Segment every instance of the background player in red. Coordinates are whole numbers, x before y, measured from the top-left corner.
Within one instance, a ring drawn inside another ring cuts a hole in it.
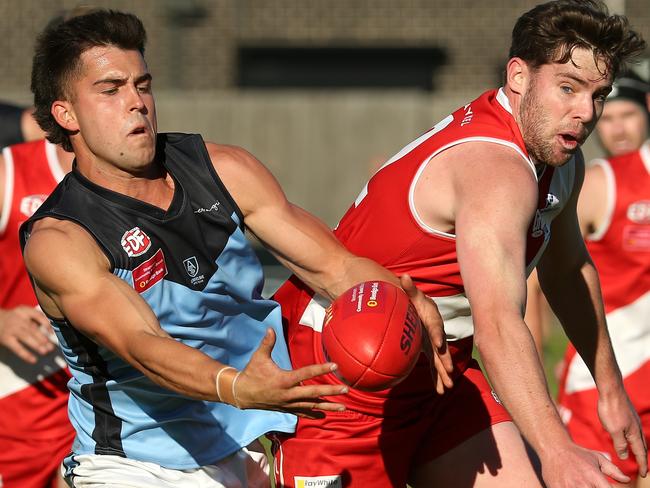
[[[578,204],[578,214],[582,231],[589,251],[599,272],[609,332],[628,394],[641,419],[646,440],[650,439],[650,307],[650,145],[647,141],[650,99],[650,85],[631,72],[617,79],[596,129],[599,139],[608,156],[595,162],[587,171]],[[597,405],[597,391],[584,362],[576,353],[575,349],[570,343],[565,356],[564,370],[559,393],[560,412],[574,441],[585,447],[603,452],[637,483],[629,486],[650,486],[650,479],[637,478],[639,467],[633,456],[618,461],[608,434],[599,423]]]
[[[48,320],[40,310],[23,263],[17,229],[36,210],[71,167],[73,154],[43,140],[6,147],[0,157],[0,277],[0,387],[0,473],[4,488],[32,488],[55,487],[60,476],[59,465],[70,449],[74,435],[67,413],[68,390],[66,384],[69,377],[63,360],[56,347]]]
[[[576,220],[576,203],[584,172],[584,162],[579,148],[595,125],[620,63],[643,50],[646,44],[630,29],[624,17],[608,15],[603,3],[586,0],[561,0],[540,5],[523,15],[515,24],[504,89],[491,90],[452,114],[395,155],[374,175],[338,225],[336,235],[353,252],[373,258],[396,273],[409,272],[419,287],[439,304],[456,368],[455,386],[439,398],[425,368],[419,367],[399,386],[373,395],[352,390],[342,400],[349,408],[344,414],[328,413],[324,419],[299,421],[295,437],[278,437],[276,444],[276,478],[280,486],[398,486],[487,487],[533,487],[542,485],[528,457],[520,431],[539,456],[544,483],[549,487],[608,487],[605,475],[628,481],[604,456],[575,445],[564,428],[548,392],[532,338],[523,318],[526,300],[526,275],[539,262],[540,277],[557,315],[589,366],[600,390],[599,410],[621,456],[630,446],[645,474],[647,461],[638,419],[626,398],[606,328],[596,273],[584,246]],[[293,278],[275,294],[283,307],[291,358],[296,367],[320,357],[319,299],[304,285]],[[473,337],[497,396],[492,391],[471,356]],[[498,397],[508,409],[515,423],[510,420]]]

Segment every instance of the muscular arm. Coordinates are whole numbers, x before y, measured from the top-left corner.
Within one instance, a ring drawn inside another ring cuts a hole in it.
[[[448,374],[452,370],[451,357],[445,346],[442,322],[434,303],[417,290],[409,279],[400,281],[395,275],[371,260],[353,255],[340,243],[324,223],[306,211],[290,203],[274,177],[260,162],[247,152],[239,148],[208,143],[207,147],[216,170],[243,213],[246,225],[279,260],[319,294],[333,298],[361,281],[378,280],[392,282],[405,288],[429,333],[430,341],[438,347],[433,361],[439,376],[437,391],[443,392],[443,384],[449,388],[452,384]]]
[[[533,339],[523,319],[526,295],[525,256],[527,230],[536,207],[537,187],[534,176],[523,160],[510,149],[495,145],[473,144],[458,150],[458,154],[449,154],[457,165],[453,176],[455,184],[455,218],[458,258],[465,287],[472,308],[475,330],[475,341],[492,384],[523,434],[540,455],[546,451],[571,442],[551,401]]]
[[[466,293],[471,304],[475,330],[475,341],[492,384],[520,430],[540,457],[544,479],[548,486],[607,486],[602,472],[624,482],[629,480],[602,456],[575,445],[564,428],[550,397],[532,337],[523,319],[526,290],[525,263],[526,234],[536,207],[538,189],[534,175],[521,157],[509,148],[487,143],[467,143],[449,149],[434,158],[422,175],[420,189],[416,189],[416,204],[427,224],[434,228],[455,232],[457,253]],[[443,199],[454,204],[448,206],[426,203],[420,206],[428,183],[430,201]]]
[[[606,323],[598,275],[585,246],[581,232],[592,231],[601,224],[604,211],[605,192],[598,191],[604,181],[598,179],[603,174],[601,169],[590,169],[590,179],[585,186],[585,191],[580,195],[581,205],[577,203],[584,172],[584,165],[580,160],[576,166],[576,186],[571,199],[560,216],[554,220],[552,227],[552,238],[538,266],[540,284],[554,312],[560,321],[568,337],[589,368],[599,393],[599,412],[604,425],[612,436],[615,448],[621,457],[627,457],[627,445],[629,441],[640,467],[641,474],[645,473],[647,461],[636,418],[623,387],[621,375],[615,359]],[[581,226],[578,220],[577,207],[581,210]]]
[[[244,408],[261,408],[294,412],[310,415],[310,409],[339,410],[341,405],[317,401],[318,396],[341,394],[341,387],[320,386],[308,387],[298,386],[302,380],[331,371],[330,365],[314,365],[294,371],[283,371],[274,364],[270,356],[273,340],[268,334],[243,371],[247,373],[246,380],[237,383],[239,395],[235,398],[231,387],[236,371],[229,370],[222,376],[222,399],[217,394],[216,378],[219,371],[226,366],[199,351],[177,341],[163,330],[150,307],[128,284],[111,273],[107,259],[87,232],[72,222],[44,219],[35,223],[24,253],[26,265],[35,282],[37,296],[44,311],[54,317],[66,317],[77,330],[95,342],[108,348],[159,385],[192,398],[230,403]],[[52,259],[51,249],[57,249],[56,259]],[[245,395],[247,402],[240,402]]]
[[[36,223],[25,249],[25,262],[36,283],[37,296],[45,312],[52,316],[59,317],[65,316],[78,331],[111,350],[161,385],[188,396],[208,400],[216,400],[214,378],[222,365],[203,354],[174,340],[160,327],[154,314],[144,300],[122,280],[110,273],[108,261],[88,234],[74,223],[46,219]],[[57,249],[57,259],[51,259],[51,249]]]
[[[360,281],[376,279],[400,284],[395,275],[368,259],[355,256],[343,247],[324,223],[306,211],[288,201],[277,181],[269,171],[251,155],[240,148],[208,144],[215,167],[243,213],[247,226],[265,246],[269,248],[280,261],[318,293],[333,298]]]

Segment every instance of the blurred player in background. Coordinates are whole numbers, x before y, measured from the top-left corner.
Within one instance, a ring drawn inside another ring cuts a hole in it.
[[[545,487],[608,487],[605,474],[627,482],[627,478],[601,454],[578,446],[571,440],[551,400],[532,338],[524,321],[527,273],[539,262],[540,276],[565,330],[573,339],[599,385],[601,416],[620,456],[627,456],[628,443],[645,472],[647,461],[638,419],[625,393],[606,329],[596,272],[586,251],[576,220],[576,207],[585,167],[580,147],[595,126],[620,64],[643,51],[645,44],[621,16],[609,16],[601,1],[562,0],[543,4],[521,16],[514,27],[505,87],[490,91],[456,111],[395,155],[374,175],[337,226],[336,235],[352,252],[369,257],[397,273],[410,273],[418,286],[439,304],[456,368],[453,388],[438,397],[424,362],[395,388],[374,394],[352,390],[340,399],[349,409],[343,413],[328,412],[324,419],[299,419],[296,435],[276,437],[276,480],[280,486],[382,487],[411,486],[526,488],[543,486],[528,457],[521,432],[539,456]],[[274,295],[282,305],[293,366],[300,367],[321,357],[322,302],[306,285],[293,278]],[[474,338],[496,395],[471,357]],[[316,380],[337,384],[332,374]]]
[[[579,221],[590,254],[598,270],[611,341],[624,379],[624,384],[631,400],[641,419],[647,442],[650,437],[650,143],[647,139],[650,113],[650,84],[630,71],[616,81],[604,107],[603,114],[595,129],[608,158],[595,160],[587,171],[578,204]],[[558,399],[562,416],[574,441],[585,447],[606,453],[633,480],[637,480],[639,467],[634,457],[618,461],[607,431],[600,424],[598,414],[598,393],[587,367],[570,343],[566,352]],[[650,479],[638,478],[637,483],[629,486],[650,487]]]
[[[68,389],[66,384],[69,378],[65,364],[56,346],[48,320],[40,310],[23,263],[18,236],[18,227],[31,216],[71,167],[73,154],[43,140],[6,147],[0,157],[0,277],[0,405],[0,474],[4,488],[36,488],[55,487],[60,476],[60,463],[71,447],[74,433],[67,416]]]

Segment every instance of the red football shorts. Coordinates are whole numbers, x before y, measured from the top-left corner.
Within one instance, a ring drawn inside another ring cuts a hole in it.
[[[3,448],[0,452],[0,471],[2,488],[57,488],[61,464],[64,457],[69,454],[74,434],[60,439],[52,439],[48,441],[35,441],[28,439],[12,440],[2,439]]]
[[[584,447],[601,452],[605,455],[628,476],[635,480],[638,476],[638,465],[630,449],[627,460],[620,460],[613,447],[613,443],[609,434],[602,426],[597,411],[598,393],[596,388],[574,392],[567,394],[563,382],[560,389],[559,398],[563,419],[571,436],[576,443]],[[624,385],[632,403],[640,418],[647,445],[650,444],[650,390],[648,383],[650,376],[650,362],[647,362],[639,369],[624,378]]]
[[[412,373],[402,382],[392,389],[371,393],[351,389],[348,394],[331,398],[332,401],[344,403],[349,409],[343,412],[327,412],[322,420],[299,419],[294,435],[275,434],[270,436],[274,443],[276,487],[384,487],[405,486],[411,470],[436,458],[494,424],[511,419],[497,399],[476,362],[472,357],[472,337],[449,344],[455,366],[453,388],[440,395],[436,393],[428,361],[423,354]],[[324,362],[319,332],[300,323],[312,295],[300,283],[289,281],[276,293],[275,298],[281,303],[286,337],[293,366],[297,368],[310,364]],[[341,384],[332,373],[304,383]]]

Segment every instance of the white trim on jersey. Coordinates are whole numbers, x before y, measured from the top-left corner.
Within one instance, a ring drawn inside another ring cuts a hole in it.
[[[504,87],[500,87],[497,92],[496,99],[503,108],[511,114],[513,113],[512,108],[503,88]]]
[[[474,331],[473,321],[469,301],[464,293],[458,295],[439,297],[430,297],[436,304],[444,324],[444,328],[448,341],[453,341],[462,339],[473,335]],[[299,320],[299,324],[313,329],[316,333],[322,333],[322,329],[325,316],[325,310],[329,303],[326,299],[318,295],[314,296],[305,309]]]
[[[645,167],[649,174],[650,172],[650,140],[648,140],[641,146],[640,151],[640,155]]]
[[[471,309],[469,301],[465,294],[458,294],[458,295],[439,297],[431,297],[436,304],[444,324],[444,329],[447,341],[455,341],[474,335],[474,330],[473,319],[471,313]]]
[[[607,314],[608,329],[618,365],[624,378],[630,375],[650,360],[650,323],[647,319],[650,314],[650,290],[631,303],[612,311]],[[585,363],[579,355],[575,354],[568,367],[566,386],[566,394],[595,388],[595,383]]]
[[[422,230],[428,233],[442,237],[453,239],[456,237],[455,234],[444,232],[433,228],[427,225],[422,219],[417,211],[414,200],[414,195],[415,187],[421,175],[426,167],[432,159],[443,151],[448,149],[454,146],[469,142],[485,142],[499,144],[514,149],[528,164],[537,182],[537,175],[535,165],[515,143],[506,140],[488,137],[477,136],[456,140],[440,148],[425,159],[418,169],[411,183],[409,191],[409,205],[412,215]]]
[[[448,126],[454,119],[453,114],[450,114],[425,133],[404,147],[379,168],[375,173],[375,174],[391,164],[397,161],[410,152],[415,148],[434,135]],[[358,207],[367,194],[368,192],[368,182],[366,184],[355,201],[355,207]]]
[[[31,364],[24,361],[19,358],[7,349],[0,349],[0,399],[2,399],[40,382],[49,376],[56,373],[66,367],[66,363],[62,356],[58,347],[58,343],[54,342],[57,346],[53,351],[43,356],[39,356],[37,364]]]
[[[13,158],[10,147],[5,147],[2,151],[5,164],[5,188],[2,211],[0,214],[0,235],[4,233],[8,224],[10,214],[12,209],[11,204],[13,199],[14,181],[14,167]]]
[[[325,310],[330,304],[327,299],[317,294],[315,294],[310,301],[304,311],[299,321],[299,324],[305,326],[312,328],[316,332],[321,333],[325,316]]]
[[[65,174],[60,163],[57,153],[56,147],[57,146],[46,140],[45,143],[45,152],[49,167],[53,177],[58,184],[64,178]]]
[[[586,236],[588,241],[597,241],[601,240],[609,229],[613,218],[617,196],[615,175],[609,162],[604,159],[595,159],[592,164],[595,166],[600,166],[604,171],[606,182],[606,194],[607,202],[605,214],[602,224],[592,233]]]

